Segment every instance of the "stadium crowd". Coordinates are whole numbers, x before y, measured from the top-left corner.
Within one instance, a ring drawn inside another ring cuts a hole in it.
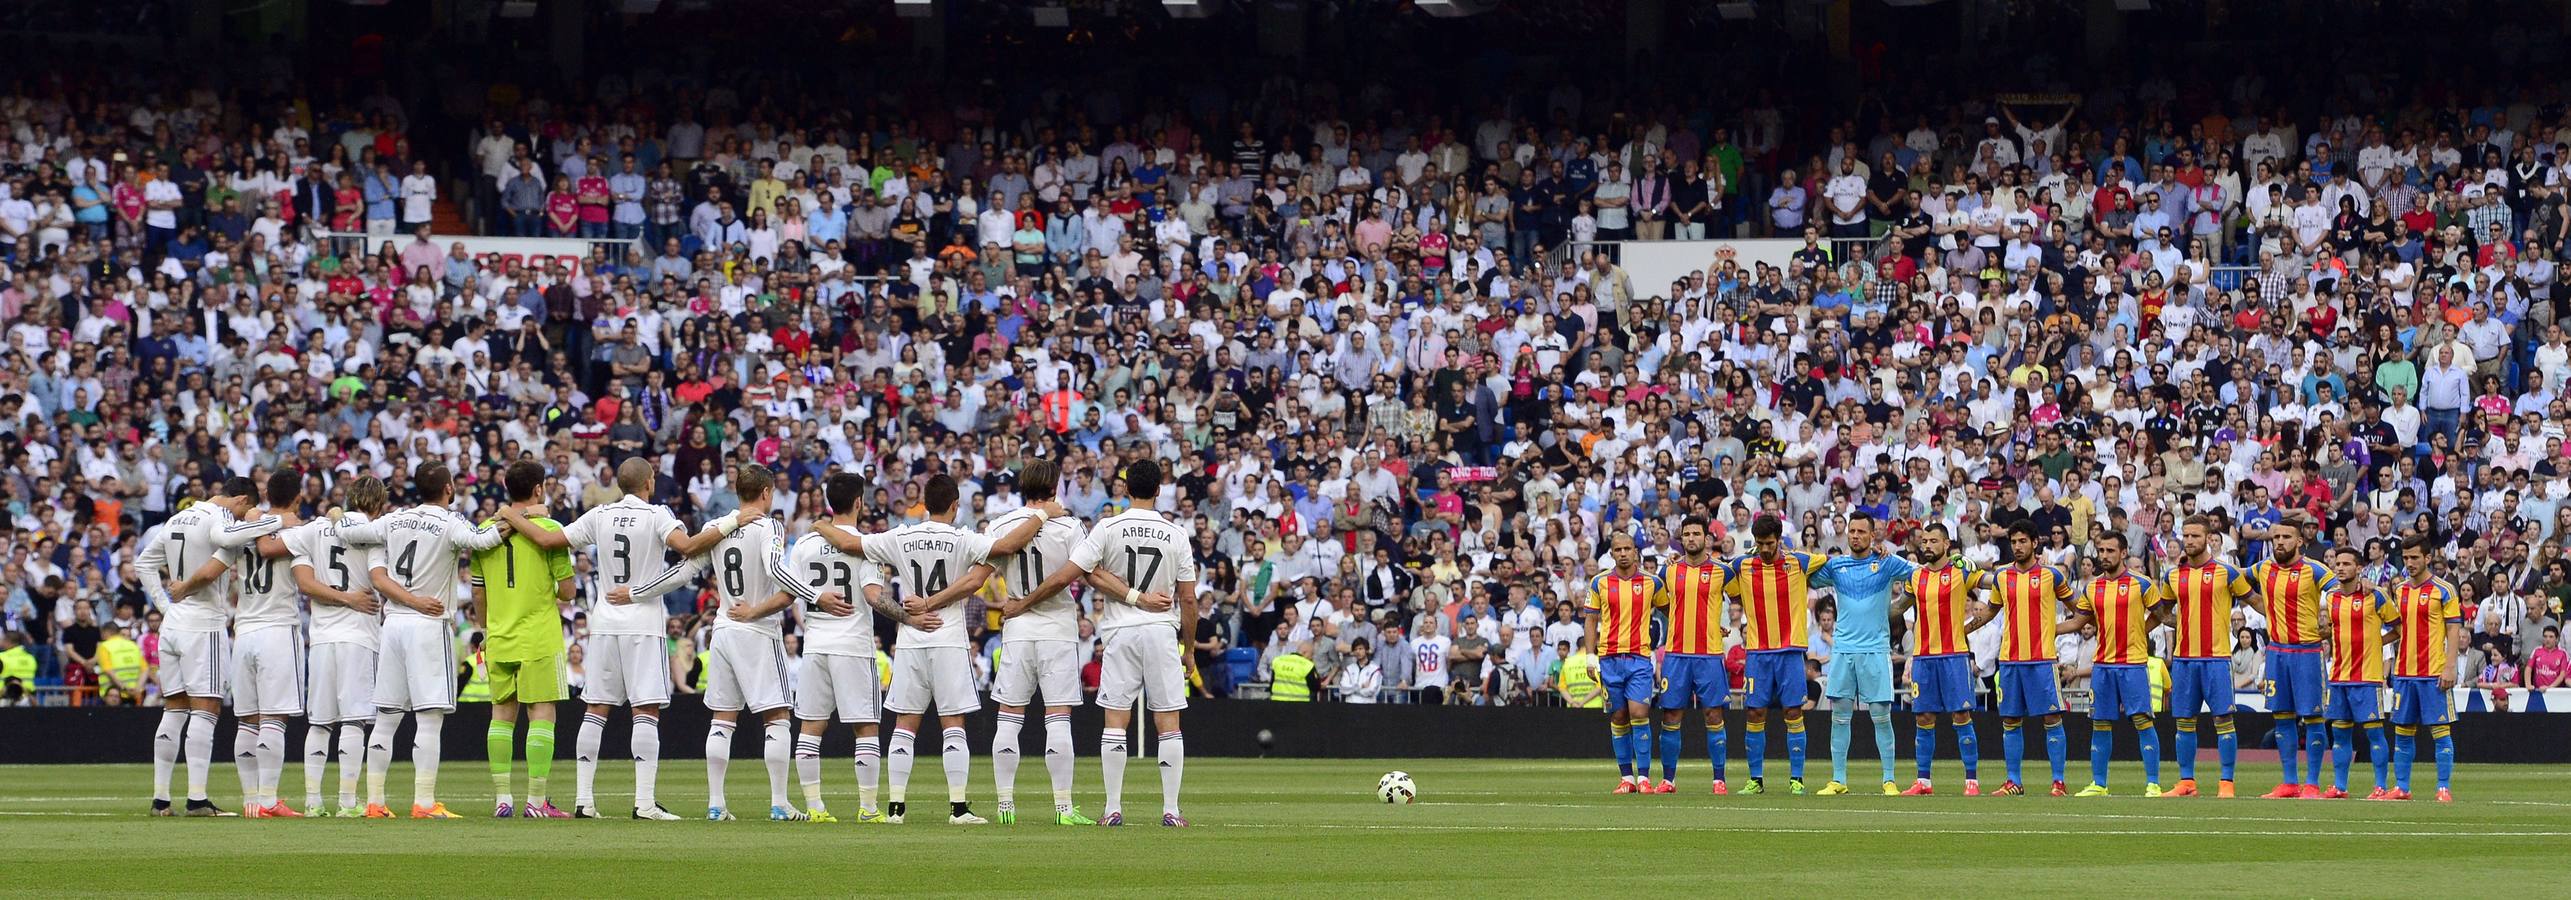
[[[471,133],[421,132],[405,104],[382,91],[329,104],[160,83],[99,92],[28,80],[0,98],[1,420],[9,568],[0,665],[15,699],[42,685],[149,703],[159,623],[133,573],[136,537],[223,478],[290,467],[309,472],[306,516],[336,502],[344,479],[448,461],[472,519],[497,509],[501,466],[530,454],[552,467],[558,516],[612,500],[617,462],[655,460],[664,502],[693,522],[735,509],[727,464],[754,460],[779,473],[777,513],[809,521],[828,473],[866,474],[873,525],[915,520],[930,473],[962,481],[966,524],[1018,507],[1011,470],[1029,454],[1062,462],[1062,504],[1091,521],[1121,508],[1120,464],[1149,456],[1173,469],[1161,507],[1194,528],[1205,581],[1194,644],[1205,691],[1380,702],[1597,703],[1577,664],[1583,587],[1614,532],[1666,555],[1680,516],[1703,512],[1723,553],[1747,553],[1754,513],[1784,516],[1793,547],[1836,549],[1846,511],[1871,512],[1899,545],[1925,522],[1946,522],[1975,563],[1998,563],[2003,527],[2036,524],[2048,564],[2078,567],[2102,532],[2165,561],[2187,514],[2219,516],[2223,557],[2250,561],[2286,510],[2324,522],[2321,546],[2359,546],[2385,581],[2401,535],[2430,534],[2445,550],[2473,634],[2456,671],[2501,690],[2571,685],[2557,626],[2571,583],[2560,532],[2571,519],[2571,343],[2560,308],[2571,118],[2551,90],[2269,108],[2261,83],[2144,82],[2080,99],[1970,99],[1831,117],[1753,100],[1736,109],[1614,107],[1567,87],[1521,104],[1420,109],[1380,92],[1270,82],[1230,106],[930,105],[855,113],[826,96],[613,75],[574,93],[496,93]],[[1756,236],[1808,241],[1783,270],[1713,252],[1681,283],[1636,284],[1604,241]],[[596,238],[580,265],[485,257],[471,238],[425,236],[440,204],[470,210],[483,233]],[[667,595],[670,665],[687,691],[713,614],[695,590]],[[2255,685],[2264,618],[2242,606],[2239,685]],[[2095,638],[2066,635],[2060,672],[2076,688]],[[1813,654],[1826,657],[1832,606],[1820,591]],[[998,628],[976,600],[971,625],[988,652]],[[566,632],[582,634],[587,596],[564,608]],[[1997,624],[1974,638],[1988,676]]]

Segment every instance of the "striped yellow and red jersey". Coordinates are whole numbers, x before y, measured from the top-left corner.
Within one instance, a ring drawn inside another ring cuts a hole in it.
[[[2202,564],[2181,564],[2171,567],[2160,581],[2165,599],[2174,604],[2175,640],[2171,655],[2174,659],[2228,659],[2234,650],[2231,616],[2235,599],[2249,594],[2254,586],[2242,569],[2215,559]]]
[[[1993,573],[1992,602],[1999,607],[2003,633],[2000,662],[2052,662],[2056,659],[2055,630],[2059,622],[2059,604],[2073,593],[2071,581],[2060,568],[2039,565],[2031,568],[2003,567]]]
[[[1728,587],[1730,595],[1743,601],[1745,618],[1743,637],[1744,648],[1750,652],[1806,648],[1808,641],[1808,596],[1810,575],[1827,559],[1824,555],[1784,550],[1775,560],[1766,559],[1755,553],[1738,558],[1732,565],[1732,577]]]
[[[1665,648],[1669,653],[1692,655],[1720,655],[1725,652],[1723,618],[1731,572],[1719,558],[1710,558],[1704,563],[1675,562],[1668,565],[1662,577],[1667,596],[1663,602],[1668,611],[1668,635]]]
[[[1652,653],[1651,632],[1651,612],[1666,598],[1659,577],[1646,570],[1640,570],[1628,576],[1611,571],[1592,577],[1586,607],[1597,621],[1599,656]]]
[[[2392,593],[2394,634],[2398,644],[2392,660],[2390,676],[2430,678],[2444,676],[2451,664],[2452,648],[2448,646],[2449,626],[2461,624],[2462,617],[2458,595],[2454,587],[2442,579],[2432,578],[2423,584],[2406,580],[2394,586]]]
[[[2313,645],[2321,641],[2322,594],[2334,578],[2327,569],[2312,559],[2299,557],[2291,561],[2263,560],[2249,567],[2249,576],[2261,596],[2273,643],[2289,645]]]
[[[2384,589],[2370,587],[2360,591],[2331,590],[2325,593],[2323,602],[2332,634],[2329,644],[2327,681],[2334,683],[2380,683],[2384,682],[2383,626],[2397,621],[2397,609]]]
[[[2113,665],[2137,665],[2146,663],[2150,656],[2151,609],[2160,602],[2158,585],[2146,577],[2128,572],[2116,576],[2091,578],[2084,582],[2072,601],[2076,609],[2091,614],[2099,635],[2095,663]]]
[[[1949,564],[1935,568],[1923,568],[1913,573],[1908,585],[1914,601],[1916,642],[1914,655],[1924,657],[1970,653],[1965,625],[1968,620],[1975,593],[1987,589],[1990,575],[1984,570]]]

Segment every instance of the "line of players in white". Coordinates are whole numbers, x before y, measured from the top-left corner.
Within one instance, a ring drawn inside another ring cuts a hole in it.
[[[1179,827],[1187,677],[1179,630],[1198,578],[1186,532],[1153,509],[1163,473],[1148,460],[1126,467],[1131,508],[1085,529],[1051,500],[1059,473],[1049,460],[1029,460],[1018,484],[1033,505],[996,518],[977,534],[954,525],[958,488],[948,475],[929,479],[926,521],[871,535],[855,532],[865,481],[843,473],[824,482],[830,516],[791,544],[768,510],[773,497],[765,471],[735,476],[744,507],[691,535],[667,508],[648,502],[651,478],[619,479],[629,496],[590,510],[561,531],[531,527],[514,507],[495,525],[477,529],[450,509],[452,476],[434,463],[412,475],[421,504],[388,514],[384,484],[361,476],[348,487],[348,514],[296,523],[298,475],[272,476],[263,509],[249,479],[237,478],[148,534],[137,562],[147,593],[164,612],[161,681],[169,704],[155,737],[155,815],[175,815],[168,788],[177,761],[187,761],[187,815],[229,815],[206,797],[214,728],[230,681],[246,815],[292,815],[277,798],[288,718],[306,715],[307,808],[317,808],[334,725],[338,729],[341,809],[354,807],[358,748],[363,747],[368,817],[389,817],[383,788],[402,716],[414,718],[414,818],[451,817],[435,798],[442,718],[455,707],[455,664],[447,609],[465,597],[457,583],[458,553],[493,548],[515,531],[542,546],[591,551],[606,602],[590,608],[575,817],[599,818],[593,783],[608,709],[632,708],[636,819],[675,820],[657,801],[658,712],[671,695],[658,596],[709,575],[724,611],[709,646],[708,818],[728,819],[723,784],[733,729],[744,710],[762,720],[773,819],[834,821],[820,795],[820,741],[833,720],[855,726],[859,821],[903,822],[917,726],[931,712],[944,719],[941,746],[953,824],[985,824],[965,800],[971,756],[961,717],[979,711],[964,615],[952,609],[996,575],[1008,589],[993,700],[1000,708],[993,752],[1002,823],[1015,822],[1014,783],[1025,711],[1039,691],[1045,704],[1046,757],[1058,824],[1093,824],[1073,806],[1069,709],[1080,701],[1077,608],[1062,591],[1084,581],[1099,600],[1105,813],[1095,824],[1119,825],[1132,710],[1140,700],[1153,710],[1165,825]],[[872,615],[851,597],[899,622],[891,686],[878,704]],[[798,689],[788,697],[782,628],[792,606],[805,632]],[[793,758],[807,809],[786,803],[787,758]],[[876,804],[878,768],[889,769],[889,799],[880,812]],[[298,612],[310,601],[309,666]],[[878,743],[881,711],[895,714],[892,736]],[[672,566],[663,548],[700,551]]]

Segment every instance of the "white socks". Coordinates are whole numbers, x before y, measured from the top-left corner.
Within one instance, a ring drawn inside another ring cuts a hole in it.
[[[445,713],[438,710],[424,710],[413,713],[415,732],[413,747],[415,796],[414,805],[418,807],[432,807],[436,805],[436,789],[439,762],[442,754],[442,724]]]
[[[307,811],[316,815],[323,807],[323,786],[326,780],[332,730],[328,725],[320,723],[308,723],[303,750],[303,768],[306,788],[305,805]]]
[[[905,803],[907,783],[914,763],[915,734],[910,730],[896,727],[889,740],[885,750],[889,771],[889,801],[893,803]]]
[[[769,776],[772,808],[787,805],[787,784],[788,762],[791,754],[792,740],[789,719],[779,719],[765,724],[763,728],[763,754]]]
[[[994,776],[998,800],[1001,810],[1014,809],[1014,782],[1020,761],[1020,735],[1024,719],[1024,714],[1002,711],[997,714],[997,722],[992,744]]]
[[[337,752],[339,771],[339,806],[344,809],[357,806],[357,791],[367,745],[367,731],[364,725],[354,722],[340,724]]]
[[[944,728],[942,744],[942,762],[949,789],[949,800],[950,804],[967,802],[967,790],[971,758],[966,730],[961,725]]]
[[[170,801],[170,785],[181,754],[181,748],[189,716],[188,709],[177,707],[164,708],[157,727],[153,747],[154,769],[154,800],[165,802]]]
[[[366,792],[368,805],[381,805],[386,803],[385,785],[391,764],[393,752],[392,744],[401,721],[403,713],[396,711],[378,711],[373,730],[368,739],[366,769]]]
[[[1045,764],[1053,790],[1055,805],[1058,812],[1068,812],[1073,806],[1072,795],[1076,749],[1073,742],[1070,716],[1066,713],[1052,713],[1045,716],[1046,752]]]
[[[1183,774],[1185,756],[1183,732],[1176,730],[1159,734],[1157,745],[1158,766],[1160,770],[1165,814],[1174,815],[1179,812],[1178,800]]]
[[[1128,751],[1126,731],[1120,729],[1107,729],[1102,731],[1101,744],[1102,767],[1104,772],[1105,803],[1102,809],[1103,813],[1110,814],[1121,812],[1122,780],[1127,761]]]
[[[860,810],[876,810],[880,772],[882,764],[882,750],[879,735],[862,733],[857,736],[853,759],[855,775],[859,791]],[[816,735],[814,739],[817,753],[819,739]]]
[[[649,809],[657,806],[656,788],[657,772],[660,756],[660,741],[659,724],[656,713],[648,715],[637,712],[632,719],[632,750],[634,754],[636,772],[635,809]]]
[[[717,720],[710,724],[704,747],[709,790],[709,807],[720,808],[728,806],[725,796],[725,786],[733,738],[734,723]]]
[[[237,775],[241,784],[244,807],[263,807],[267,805],[261,797],[262,777],[260,773],[260,761],[257,749],[259,729],[256,723],[245,718],[236,720],[234,739],[234,751]]]
[[[598,759],[606,717],[597,714],[585,714],[576,739],[576,806],[595,806],[594,785]]]
[[[286,740],[286,722],[281,718],[263,720],[257,730],[256,753],[260,767],[260,794],[266,804],[280,805],[279,793],[281,782]]]
[[[794,737],[793,756],[799,782],[802,786],[806,809],[816,811],[825,809],[820,791],[820,736],[812,734],[798,734]]]
[[[219,721],[215,713],[199,710],[189,710],[183,738],[187,799],[192,802],[202,802],[208,800],[207,785],[212,761],[214,733]]]

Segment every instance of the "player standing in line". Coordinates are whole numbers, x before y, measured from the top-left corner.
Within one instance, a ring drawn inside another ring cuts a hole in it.
[[[2060,604],[2071,596],[2071,581],[2060,569],[2040,564],[2033,527],[2022,520],[2008,527],[2011,564],[1993,575],[1992,601],[2004,622],[1997,686],[2007,780],[1991,793],[1995,796],[2017,796],[2025,794],[2022,773],[2024,754],[2023,726],[2027,717],[2042,717],[2054,796],[2066,796],[2067,746],[2055,670],[2055,635],[2078,631],[2075,623],[2066,631],[2060,618]]]
[[[1720,558],[1712,554],[1705,518],[1691,514],[1679,525],[1680,560],[1667,564],[1662,575],[1669,629],[1657,703],[1660,708],[1659,748],[1664,776],[1655,793],[1672,793],[1684,713],[1692,706],[1702,711],[1712,774],[1712,794],[1727,795],[1725,711],[1729,700],[1729,678],[1723,659],[1725,634],[1722,622],[1731,573]]]
[[[1038,608],[1015,608],[1004,602],[1000,657],[990,697],[999,708],[992,748],[1000,825],[1016,823],[1014,783],[1021,756],[1023,718],[1032,696],[1040,690],[1044,699],[1045,764],[1053,792],[1056,825],[1095,825],[1095,821],[1081,814],[1072,800],[1075,754],[1070,721],[1072,708],[1082,700],[1078,632],[1079,607],[1067,596],[1057,596]],[[996,518],[983,531],[994,539],[1007,535],[1027,518],[1046,519],[1033,540],[1017,554],[994,555],[989,563],[1001,573],[1004,599],[1010,585],[1030,586],[1041,582],[1086,536],[1076,518],[1047,516],[1044,510],[1027,505]],[[1028,459],[1015,479],[1018,492],[1030,504],[1054,500],[1058,488],[1059,466],[1052,459]]]
[[[886,824],[903,824],[907,810],[906,793],[919,723],[933,703],[942,723],[941,757],[949,789],[950,825],[988,824],[971,811],[967,795],[970,755],[963,718],[980,709],[964,616],[957,615],[932,632],[904,626],[896,638],[893,682],[884,706],[895,714],[895,730],[885,749],[889,780]],[[992,555],[1015,553],[1026,547],[1045,521],[1031,517],[997,540],[955,526],[960,490],[951,475],[933,474],[923,489],[927,521],[866,536],[823,522],[814,530],[843,552],[858,555],[887,569],[904,591],[904,607],[916,617],[972,595],[992,572],[985,563]]]
[[[2233,798],[2237,749],[2229,658],[2234,648],[2230,617],[2235,599],[2252,591],[2251,580],[2236,567],[2216,560],[2213,550],[2214,519],[2201,514],[2187,518],[2181,530],[2182,560],[2163,575],[2162,588],[2172,604],[2161,613],[2173,621],[2176,636],[2170,663],[2171,713],[2175,719],[2179,782],[2164,796],[2189,797],[2198,795],[2195,777],[2198,750],[2197,715],[2210,709],[2214,716],[2221,773],[2217,797]]]
[[[158,679],[167,707],[155,735],[156,781],[152,815],[175,816],[169,796],[170,770],[184,757],[187,773],[185,815],[196,817],[232,816],[208,800],[206,782],[211,768],[214,736],[225,695],[229,585],[218,583],[240,549],[283,527],[279,519],[240,520],[256,501],[256,486],[248,477],[226,479],[214,497],[182,509],[145,541],[134,564],[149,600],[164,613]]]
[[[594,792],[598,753],[609,714],[618,706],[630,707],[636,785],[633,818],[666,822],[679,819],[657,803],[656,786],[661,744],[659,713],[671,695],[669,664],[665,647],[666,617],[658,604],[606,603],[591,607],[584,657],[588,682],[582,694],[587,707],[577,740],[575,818],[600,818]],[[652,462],[637,456],[618,465],[616,480],[624,496],[589,510],[563,531],[522,530],[540,549],[592,549],[599,596],[652,581],[668,570],[665,551],[689,557],[701,554],[731,532],[739,520],[737,513],[718,517],[692,535],[665,506],[651,501],[657,478]],[[524,529],[523,515],[504,507],[503,518]]]
[[[231,682],[237,725],[235,751],[245,788],[243,816],[253,818],[295,818],[304,815],[282,803],[277,793],[282,774],[288,717],[304,714],[304,651],[299,593],[283,531],[262,537],[243,552],[237,567],[240,591],[234,621],[234,649]],[[276,518],[287,527],[299,526],[293,512],[301,487],[302,473],[282,468],[270,473],[266,485],[266,505],[256,515]]]
[[[1916,780],[1903,794],[1915,796],[1934,794],[1931,775],[1938,715],[1950,715],[1965,776],[1964,796],[1978,796],[1978,737],[1972,716],[1975,700],[1974,667],[1967,636],[1978,630],[1997,614],[1994,608],[1973,598],[1989,586],[1988,572],[1961,565],[1953,550],[1947,526],[1932,521],[1921,528],[1917,540],[1919,565],[1891,613],[1897,617],[1914,608],[1919,612],[1913,629],[1916,639],[1910,669],[1914,693]]]
[[[1812,574],[1829,560],[1823,555],[1783,549],[1782,522],[1775,515],[1763,514],[1751,523],[1755,552],[1731,562],[1730,595],[1742,602],[1744,613],[1743,640],[1747,654],[1744,685],[1746,726],[1745,749],[1751,778],[1745,793],[1764,794],[1767,712],[1772,707],[1782,708],[1786,731],[1791,793],[1805,794],[1806,738],[1802,707],[1809,697],[1806,667],[1809,616],[1808,593]]]
[[[2333,730],[2332,756],[2335,786],[2321,796],[2325,799],[2345,799],[2358,729],[2363,728],[2374,776],[2374,787],[2365,800],[2386,800],[2390,755],[2379,705],[2384,682],[2384,627],[2399,622],[2399,612],[2384,589],[2367,583],[2363,578],[2364,555],[2354,547],[2342,545],[2331,552],[2332,582],[2323,598],[2329,626],[2329,698],[2325,712]]]
[[[1881,534],[1878,521],[1864,511],[1848,514],[1845,528],[1851,555],[1829,559],[1815,572],[1814,583],[1831,585],[1836,590],[1837,610],[1825,684],[1834,728],[1831,742],[1832,780],[1819,791],[1823,796],[1851,793],[1846,781],[1856,703],[1866,704],[1882,771],[1881,794],[1899,796],[1894,773],[1897,759],[1892,712],[1893,687],[1890,648],[1891,597],[1896,584],[1910,579],[1917,569],[1911,561],[1883,552],[1877,543]]]
[[[450,603],[464,595],[456,583],[459,551],[483,551],[500,544],[510,533],[504,527],[475,528],[452,510],[452,475],[442,462],[428,462],[413,473],[413,485],[422,503],[363,526],[341,530],[353,543],[381,542],[369,556],[370,578],[380,594],[394,601],[383,623],[373,699],[377,712],[368,748],[368,818],[392,818],[383,800],[385,781],[392,763],[394,738],[406,711],[414,719],[414,801],[409,815],[419,819],[461,818],[437,801],[435,791],[442,748],[441,731],[444,716],[454,710],[458,671],[449,621]]]
[[[1651,612],[1669,599],[1659,576],[1641,569],[1638,548],[1631,534],[1619,531],[1608,538],[1612,568],[1591,578],[1587,591],[1583,650],[1596,660],[1596,676],[1606,689],[1611,741],[1621,774],[1614,794],[1655,793],[1646,770],[1648,753],[1644,746],[1650,739],[1650,707],[1655,691],[1656,677],[1650,633]]]
[[[2438,782],[2436,797],[2440,802],[2452,802],[2450,786],[2454,757],[2450,693],[2457,679],[2452,667],[2454,648],[2462,646],[2465,636],[2457,590],[2435,574],[2432,540],[2422,534],[2404,541],[2401,552],[2407,576],[2393,589],[2395,651],[2391,675],[2393,709],[2395,788],[2387,799],[2408,800],[2418,729],[2427,725],[2433,739]]]
[[[2125,537],[2109,529],[2097,540],[2096,573],[2081,584],[2072,601],[2077,612],[2065,626],[2075,633],[2081,626],[2093,623],[2098,627],[2099,643],[2092,675],[2093,693],[2090,740],[2091,783],[2077,797],[2109,796],[2108,775],[2116,717],[2127,717],[2135,730],[2146,773],[2145,797],[2160,797],[2161,756],[2148,667],[2150,649],[2149,634],[2157,620],[2153,609],[2160,603],[2159,587],[2149,579],[2128,570]]]
[[[1130,463],[1123,472],[1131,508],[1099,522],[1075,549],[1069,562],[1012,605],[1021,608],[1039,606],[1077,580],[1084,580],[1104,600],[1098,617],[1103,656],[1097,703],[1104,709],[1101,749],[1106,799],[1100,825],[1122,826],[1121,797],[1131,711],[1138,698],[1148,702],[1158,731],[1158,762],[1164,799],[1163,826],[1184,827],[1190,823],[1180,814],[1178,799],[1183,780],[1185,748],[1180,716],[1186,705],[1192,655],[1184,653],[1179,635],[1182,611],[1193,609],[1198,575],[1189,533],[1157,512],[1163,475],[1159,462],[1147,459]],[[1121,568],[1121,578],[1101,566]]]
[[[763,752],[770,788],[770,821],[808,821],[810,816],[792,807],[787,800],[788,770],[793,743],[782,620],[787,598],[777,571],[786,558],[781,524],[768,516],[774,499],[774,476],[763,466],[747,463],[737,466],[731,482],[741,501],[738,526],[702,556],[689,559],[642,587],[613,589],[607,596],[609,603],[656,603],[661,595],[693,581],[710,568],[715,574],[715,591],[725,616],[715,620],[706,655],[708,684],[703,700],[711,714],[704,746],[709,790],[708,821],[731,821],[725,786],[737,724],[744,708],[762,722]]]
[[[877,634],[871,614],[852,605],[856,599],[907,627],[935,633],[944,624],[935,613],[914,617],[890,597],[890,588],[878,565],[843,552],[818,533],[807,533],[792,543],[774,579],[803,606],[805,637],[793,715],[802,720],[793,750],[809,818],[816,823],[837,822],[821,798],[820,759],[822,740],[833,718],[855,727],[854,770],[859,792],[859,823],[880,823],[886,819],[876,804],[881,759]],[[846,532],[856,529],[859,502],[869,482],[852,472],[829,475],[822,486],[830,523]]]
[[[2323,709],[2327,692],[2322,659],[2327,622],[2322,613],[2322,595],[2331,573],[2321,562],[2302,556],[2306,538],[2313,535],[2313,524],[2306,513],[2290,512],[2269,528],[2273,557],[2250,564],[2247,576],[2262,598],[2271,638],[2265,652],[2265,687],[2283,774],[2280,786],[2262,797],[2269,799],[2318,798],[2323,749],[2328,745]],[[2298,748],[2302,757],[2302,771],[2298,772]]]
[[[473,553],[471,578],[476,626],[485,633],[493,716],[486,734],[486,756],[496,795],[494,818],[570,818],[549,802],[549,777],[555,749],[556,704],[569,697],[563,678],[566,651],[559,603],[573,598],[575,569],[568,549],[545,550],[525,535],[534,531],[560,532],[560,523],[530,511],[540,509],[537,494],[547,476],[543,465],[522,459],[506,467],[502,480],[509,500],[503,508],[518,515],[524,526],[501,545]],[[523,704],[528,722],[525,751],[529,776],[527,802],[522,808],[513,804],[512,773],[516,727]]]
[[[325,516],[285,532],[295,583],[311,602],[310,648],[307,658],[306,712],[308,725],[304,746],[308,812],[321,815],[323,775],[332,749],[332,731],[337,731],[340,777],[336,818],[362,817],[356,794],[365,763],[366,729],[371,725],[381,606],[367,577],[366,550],[349,548],[340,535],[341,520]],[[346,500],[359,523],[383,514],[389,504],[384,482],[368,474],[349,481]]]

